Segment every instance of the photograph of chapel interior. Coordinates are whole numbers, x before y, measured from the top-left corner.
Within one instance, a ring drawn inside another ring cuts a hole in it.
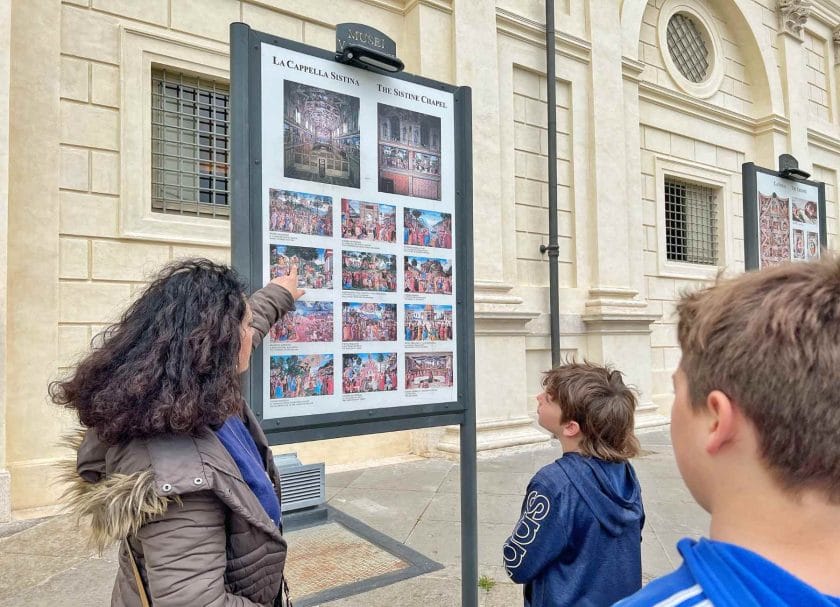
[[[289,81],[285,81],[284,94],[285,115],[284,126],[285,177],[358,188],[360,184],[360,170],[359,98]]]
[[[379,191],[383,192],[436,200],[441,200],[440,177],[441,122],[440,118],[383,104],[378,104],[379,144]]]

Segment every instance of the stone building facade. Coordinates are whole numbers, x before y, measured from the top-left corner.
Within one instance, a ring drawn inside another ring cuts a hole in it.
[[[547,243],[547,125],[543,2],[524,0],[339,0],[326,3],[291,0],[0,0],[0,309],[0,521],[15,510],[52,504],[60,490],[53,481],[59,436],[72,426],[72,417],[47,402],[47,385],[72,365],[98,331],[121,310],[159,265],[186,254],[229,259],[229,223],[224,213],[164,214],[156,201],[153,79],[172,76],[222,91],[229,79],[228,26],[233,21],[315,46],[333,49],[335,23],[352,18],[391,35],[409,72],[473,88],[476,381],[479,450],[546,441],[531,421],[540,373],[550,365],[548,263],[539,246]],[[563,352],[616,364],[640,390],[639,426],[665,424],[671,399],[670,375],[679,361],[673,313],[678,294],[724,271],[743,270],[743,233],[740,166],[745,160],[773,168],[780,153],[792,153],[815,178],[826,182],[829,248],[838,249],[837,171],[840,166],[840,5],[834,0],[556,0],[557,116],[560,313]],[[458,452],[457,427],[290,446],[305,460],[348,465],[406,455]],[[182,207],[201,211],[201,199]]]

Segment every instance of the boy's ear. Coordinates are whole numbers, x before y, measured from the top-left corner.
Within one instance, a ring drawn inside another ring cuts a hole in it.
[[[707,395],[706,402],[706,408],[708,416],[708,431],[706,443],[706,451],[711,455],[715,455],[736,436],[738,428],[738,413],[735,405],[728,395],[719,390],[714,390]]]
[[[578,422],[574,421],[568,421],[563,423],[562,427],[563,431],[563,435],[569,438],[574,438],[580,434],[580,428]]]

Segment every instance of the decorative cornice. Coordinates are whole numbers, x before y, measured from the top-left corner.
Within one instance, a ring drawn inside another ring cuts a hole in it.
[[[622,59],[622,72],[624,79],[633,81],[638,83],[641,82],[641,76],[644,71],[646,66],[644,62],[629,57],[623,56]]]
[[[754,132],[757,135],[761,135],[772,132],[783,135],[787,135],[790,130],[790,121],[786,117],[775,114],[772,114],[755,121]]]
[[[807,134],[808,143],[827,151],[837,154],[840,154],[840,139],[808,127]]]
[[[812,5],[809,20],[813,19],[821,22],[830,28],[840,22],[840,4],[835,0],[812,0]]]
[[[474,312],[475,324],[475,334],[478,336],[487,335],[522,336],[530,335],[525,328],[525,324],[538,317],[540,313],[519,311],[477,310]]]
[[[448,14],[453,13],[452,0],[407,0],[404,6],[403,15],[407,14],[413,10],[416,6],[420,5],[429,7]]]
[[[389,12],[405,15],[405,4],[404,0],[361,0],[361,2]],[[335,29],[335,23],[331,26]]]
[[[661,319],[662,315],[632,310],[624,311],[617,309],[615,310],[603,310],[582,316],[582,321],[587,325],[587,334],[647,334],[651,332],[651,324]]]
[[[795,37],[801,41],[804,27],[810,15],[812,7],[812,0],[778,0],[778,6],[780,25],[780,33],[788,34]]]
[[[521,304],[523,300],[521,297],[509,294],[514,287],[507,283],[482,281],[475,281],[474,286],[475,290],[474,297],[475,304],[511,305],[513,306]]]
[[[501,8],[496,8],[497,31],[512,38],[517,39],[541,48],[545,48],[545,25]],[[591,61],[591,43],[563,32],[555,31],[556,52],[561,55],[586,64]]]
[[[639,85],[639,95],[640,99],[659,106],[671,109],[680,113],[705,120],[713,119],[727,127],[749,134],[754,134],[756,124],[754,120],[737,113],[662,86],[642,81]]]

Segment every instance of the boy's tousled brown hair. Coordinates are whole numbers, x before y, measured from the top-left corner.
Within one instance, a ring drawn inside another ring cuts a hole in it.
[[[692,403],[698,409],[704,406],[707,396],[713,389],[724,392],[754,425],[757,431],[761,457],[783,487],[794,492],[812,488],[825,492],[831,501],[840,503],[840,258],[832,255],[810,263],[789,263],[719,281],[712,287],[686,295],[678,305],[678,336],[682,352],[681,368],[687,377]]]
[[[578,448],[582,454],[608,461],[622,461],[636,456],[639,451],[639,444],[634,434],[634,414],[637,404],[635,393],[625,385],[621,373],[610,368],[585,361],[581,363],[571,361],[558,366],[544,374],[542,385],[548,395],[559,404],[562,414],[562,421],[574,421],[578,423],[582,438]]]

